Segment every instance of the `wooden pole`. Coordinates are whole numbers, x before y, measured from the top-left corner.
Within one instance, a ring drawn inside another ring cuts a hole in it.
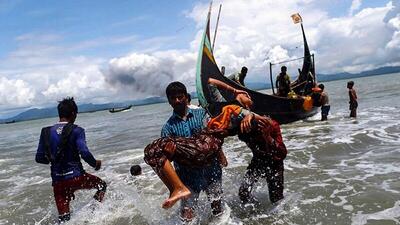
[[[215,29],[213,40],[212,47],[212,51],[214,50],[214,46],[217,32],[219,21],[220,15],[222,4],[220,4],[218,15]]]
[[[275,95],[274,84],[273,85],[272,71],[272,63],[269,63],[270,67],[270,76],[271,86],[273,94],[274,95]]]

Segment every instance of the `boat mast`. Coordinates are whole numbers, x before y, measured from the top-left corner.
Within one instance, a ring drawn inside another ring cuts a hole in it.
[[[272,65],[273,65],[270,61],[269,65],[270,65],[269,71],[270,69],[270,76],[271,86],[273,94],[274,95],[275,95],[274,84],[273,85],[272,71]]]
[[[215,41],[218,27],[220,15],[222,4],[220,4],[218,15],[216,24],[213,40],[212,47],[211,51],[212,50],[213,53]]]

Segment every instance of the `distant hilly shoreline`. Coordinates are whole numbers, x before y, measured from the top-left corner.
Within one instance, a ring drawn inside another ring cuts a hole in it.
[[[165,102],[168,100],[164,97],[151,97],[139,100],[128,101],[117,103],[95,104],[90,103],[86,104],[79,105],[79,113],[86,113],[107,110],[111,108],[115,108],[124,107],[128,105],[138,106],[143,105],[159,103]],[[323,82],[346,79],[363,77],[381,75],[396,73],[400,72],[400,66],[393,67],[382,67],[377,69],[366,71],[359,73],[351,73],[323,74],[317,74],[318,81]],[[15,116],[5,119],[0,119],[0,124],[11,123],[38,119],[54,117],[58,116],[56,107],[52,107],[48,108],[37,109],[39,108],[30,109]],[[249,83],[247,86],[251,89],[256,90],[271,88],[271,84],[255,83]],[[193,99],[197,97],[196,93],[191,93]]]

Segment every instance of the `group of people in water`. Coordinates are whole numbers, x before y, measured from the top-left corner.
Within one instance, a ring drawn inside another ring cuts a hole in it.
[[[253,156],[244,175],[238,191],[238,196],[243,203],[249,203],[256,202],[252,194],[253,187],[260,178],[266,179],[268,186],[270,202],[275,203],[283,199],[284,179],[284,160],[287,154],[287,150],[282,138],[279,123],[267,116],[259,115],[251,111],[253,102],[246,91],[240,90],[220,81],[210,78],[208,82],[211,87],[231,92],[239,104],[233,105],[225,105],[220,111],[218,115],[211,118],[205,109],[191,106],[190,97],[184,84],[176,81],[169,84],[166,89],[166,95],[169,103],[173,110],[171,116],[161,129],[161,136],[145,147],[144,152],[144,160],[152,168],[169,190],[169,196],[162,204],[162,208],[171,208],[176,202],[181,201],[180,216],[183,221],[191,221],[196,215],[196,210],[200,193],[204,190],[210,202],[212,214],[218,215],[223,212],[222,198],[223,194],[222,181],[222,168],[228,165],[222,146],[226,137],[235,135],[251,149]],[[74,191],[82,189],[97,189],[94,198],[102,203],[107,187],[107,183],[98,177],[88,173],[83,169],[81,158],[96,170],[101,168],[102,162],[96,159],[90,152],[86,144],[85,130],[74,124],[78,112],[78,108],[73,98],[64,98],[58,105],[59,122],[53,125],[42,129],[36,156],[36,162],[44,164],[51,164],[52,185],[60,222],[68,221],[70,217],[70,201],[75,198]],[[329,99],[322,83],[317,88],[323,102],[321,110],[322,120],[326,120],[329,112]],[[352,80],[348,83],[350,103],[351,117],[356,117],[357,97]],[[243,85],[247,70],[244,66],[237,77],[237,81]],[[136,165],[131,168],[131,175],[141,175],[141,167]],[[286,92],[286,88],[281,91]]]

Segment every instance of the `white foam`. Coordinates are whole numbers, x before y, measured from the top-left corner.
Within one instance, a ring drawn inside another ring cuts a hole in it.
[[[368,220],[389,220],[393,221],[397,224],[399,224],[400,223],[399,219],[400,211],[400,201],[396,201],[393,207],[384,209],[385,210],[374,212],[376,213],[368,213],[364,214],[362,211],[358,211],[357,213],[352,215],[352,225],[363,225],[368,223]]]

